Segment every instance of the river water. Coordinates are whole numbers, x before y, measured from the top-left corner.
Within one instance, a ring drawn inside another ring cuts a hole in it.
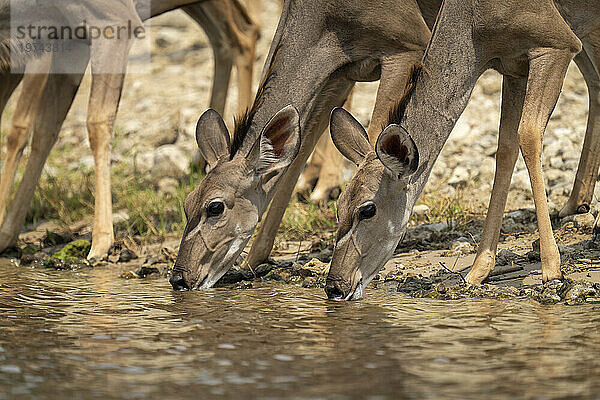
[[[208,399],[281,398],[306,399],[395,399],[486,398],[600,398],[600,306],[543,306],[531,301],[464,300],[452,301],[416,299],[380,290],[366,290],[363,301],[336,304],[326,300],[323,291],[279,284],[255,283],[253,289],[218,289],[202,292],[172,292],[166,279],[128,280],[118,279],[118,271],[108,268],[62,271],[16,267],[0,259],[0,399]]]

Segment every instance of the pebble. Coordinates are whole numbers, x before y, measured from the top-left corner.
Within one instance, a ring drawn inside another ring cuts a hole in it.
[[[413,214],[419,216],[423,216],[429,213],[430,211],[430,207],[424,204],[418,204],[413,207]]]

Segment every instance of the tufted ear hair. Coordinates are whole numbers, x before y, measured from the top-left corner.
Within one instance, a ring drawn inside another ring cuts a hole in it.
[[[230,149],[230,138],[229,133],[221,116],[214,109],[208,109],[199,119],[196,128],[196,141],[203,157],[212,169],[217,164],[218,160],[229,155]]]
[[[330,131],[332,140],[337,149],[348,159],[358,165],[372,149],[366,132],[362,125],[346,110],[338,107],[333,109],[330,116]]]
[[[377,156],[385,167],[395,175],[398,179],[409,176],[414,173],[417,169],[419,161],[419,155],[417,147],[409,133],[401,126],[396,124],[391,124],[386,127],[383,132],[379,135],[375,148]]]

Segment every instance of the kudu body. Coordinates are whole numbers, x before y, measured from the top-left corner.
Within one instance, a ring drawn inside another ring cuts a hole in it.
[[[6,73],[1,74],[0,99],[2,108],[22,78],[23,86],[7,137],[7,157],[0,182],[0,251],[14,244],[24,222],[27,210],[46,159],[57,138],[58,133],[74,98],[89,60],[92,64],[92,84],[88,110],[87,125],[94,158],[96,175],[95,210],[92,247],[88,257],[102,256],[107,253],[113,242],[112,208],[110,182],[109,155],[113,127],[122,89],[130,41],[99,40],[91,43],[89,51],[76,60],[78,64],[74,69],[79,73],[65,74],[52,72],[63,60],[49,53],[41,57],[27,60],[25,75]],[[232,66],[235,62],[238,75],[239,110],[246,109],[251,100],[252,71],[258,30],[243,6],[238,0],[205,0],[197,2],[186,0],[151,0],[151,10],[140,9],[146,2],[137,3],[140,15],[155,16],[176,8],[182,7],[205,31],[213,48],[214,60],[214,77],[210,103],[211,107],[223,113]],[[24,175],[6,214],[17,165],[32,129],[33,131],[32,148]],[[28,74],[28,70],[48,72]],[[104,73],[105,69],[118,72]]]
[[[332,137],[338,148],[347,156],[359,164],[356,174],[340,198],[338,207],[340,224],[326,288],[327,296],[333,299],[355,299],[361,297],[363,288],[392,255],[405,230],[411,211],[427,180],[434,163],[457,120],[465,108],[477,79],[484,70],[493,67],[504,75],[502,106],[494,184],[483,234],[473,267],[465,279],[472,284],[481,283],[493,269],[502,216],[513,170],[520,148],[530,176],[541,241],[542,276],[544,281],[561,278],[560,257],[552,232],[545,192],[541,161],[542,139],[547,122],[559,96],[565,74],[570,61],[583,49],[577,60],[587,81],[597,86],[600,63],[600,4],[594,1],[585,2],[538,0],[496,2],[492,0],[444,0],[431,41],[423,61],[424,66],[414,74],[414,88],[392,112],[387,126],[380,135],[374,148],[365,140],[362,128],[345,112],[337,110],[332,114]],[[590,91],[590,103],[598,103],[598,90]],[[588,127],[587,135],[599,133],[596,127]]]
[[[249,240],[270,203],[269,211],[258,232],[246,261],[253,267],[267,258],[273,245],[275,235],[297,179],[327,122],[331,108],[343,104],[355,81],[381,80],[372,117],[373,139],[386,118],[387,110],[398,92],[405,85],[410,65],[421,58],[430,35],[427,22],[432,26],[440,1],[390,0],[371,3],[357,0],[301,1],[288,1],[284,5],[278,27],[265,64],[262,83],[254,105],[247,117],[237,125],[232,144],[222,121],[209,111],[198,121],[197,138],[201,153],[214,165],[200,185],[187,199],[185,209],[188,220],[171,280],[174,289],[210,287],[229,269]]]

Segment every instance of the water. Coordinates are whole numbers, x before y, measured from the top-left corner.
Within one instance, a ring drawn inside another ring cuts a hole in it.
[[[172,292],[165,279],[122,281],[115,269],[103,268],[73,272],[15,267],[0,260],[0,399],[196,399],[215,398],[232,399],[255,398],[399,399],[480,398],[546,398],[600,398],[600,306],[542,306],[534,302],[481,300],[447,301],[416,299],[367,288],[364,300],[348,303],[327,302],[322,291],[275,284],[255,284],[255,288],[242,290],[219,289],[203,292]]]

